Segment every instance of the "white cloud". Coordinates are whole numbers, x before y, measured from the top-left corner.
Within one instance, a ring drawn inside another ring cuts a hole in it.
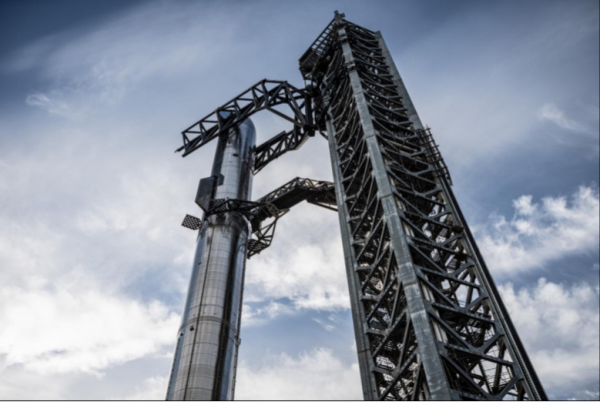
[[[552,394],[561,393],[567,390],[585,389],[596,384],[599,376],[600,331],[599,326],[599,288],[586,283],[577,284],[570,286],[549,282],[541,278],[535,287],[516,289],[511,283],[500,286],[502,296],[538,373],[547,390]]]
[[[580,187],[571,197],[570,203],[565,197],[545,197],[540,204],[532,203],[532,196],[523,196],[514,201],[515,215],[510,221],[503,216],[493,216],[491,223],[486,227],[476,228],[476,236],[486,260],[493,270],[504,274],[542,267],[549,262],[575,254],[598,252],[600,224],[599,213],[600,206],[598,188]]]
[[[461,178],[456,174],[462,170],[464,176],[473,171],[481,171],[491,160],[525,150],[538,155],[541,149],[551,149],[553,141],[549,141],[547,132],[541,128],[535,112],[549,100],[572,103],[574,88],[581,88],[575,83],[594,79],[567,73],[574,65],[573,60],[584,60],[589,52],[582,44],[596,43],[598,20],[595,12],[583,11],[585,7],[566,7],[556,3],[538,11],[545,16],[534,23],[526,17],[527,24],[521,30],[488,36],[487,44],[493,42],[494,46],[480,46],[483,38],[463,33],[480,27],[484,18],[490,18],[488,26],[493,27],[500,16],[486,17],[476,8],[466,8],[461,20],[446,20],[444,25],[419,36],[416,40],[399,42],[386,36],[386,40],[423,122],[431,126],[436,140],[458,183]],[[425,67],[435,65],[439,58],[446,59],[444,73]],[[593,128],[598,124],[582,118],[581,123]],[[597,97],[597,91],[590,89],[587,85],[584,93]],[[540,63],[551,63],[553,69],[539,69]],[[511,19],[516,16],[505,14]]]
[[[328,332],[329,332],[333,331],[336,327],[333,324],[326,321],[318,318],[315,318],[312,320],[319,324],[322,328]]]
[[[136,159],[136,150],[124,145],[128,137],[121,132],[105,133],[101,138],[93,128],[53,128],[38,138],[38,147],[30,147],[27,153],[5,152],[3,162],[9,169],[0,169],[0,187],[12,190],[0,192],[0,269],[3,280],[0,287],[0,359],[4,362],[0,377],[14,379],[15,386],[7,388],[6,395],[20,395],[19,386],[27,375],[57,399],[64,398],[71,383],[65,379],[55,382],[62,385],[62,397],[52,379],[56,377],[102,375],[114,367],[140,358],[171,353],[179,320],[169,303],[185,290],[195,235],[178,226],[186,206],[184,178],[159,158]],[[166,302],[158,300],[167,293],[173,298]]]
[[[8,368],[4,357],[0,353],[0,395],[3,400],[60,400],[65,399],[65,389],[68,389],[74,380],[63,375],[37,375],[19,366],[12,366]],[[35,386],[30,385],[35,382]]]
[[[0,288],[0,353],[9,369],[11,365],[19,365],[30,371],[42,374],[63,373],[89,373],[99,375],[108,367],[157,353],[164,347],[171,347],[174,341],[174,331],[179,321],[179,316],[171,312],[159,301],[145,303],[122,296],[109,294],[88,284],[94,283],[95,278],[86,276],[70,283],[66,280],[56,283],[47,283],[42,280],[25,288],[7,286]]]
[[[168,377],[164,376],[156,376],[144,380],[143,385],[137,386],[133,394],[123,397],[114,398],[114,399],[137,400],[164,400],[166,395],[168,384]]]
[[[164,290],[186,287],[194,242],[194,234],[179,225],[186,212],[194,212],[192,200],[197,174],[178,171],[176,164],[181,162],[169,152],[131,146],[131,130],[107,132],[96,123],[84,128],[66,122],[64,126],[50,128],[36,140],[36,147],[29,147],[25,154],[9,147],[2,162],[11,169],[0,169],[0,189],[7,188],[11,191],[0,191],[0,269],[6,284],[23,286],[29,276],[39,276],[51,281],[74,270],[93,272],[99,280],[111,290],[126,286],[153,270]]]
[[[249,260],[247,265],[245,299],[249,303],[285,299],[290,299],[293,309],[331,310],[349,309],[350,305],[345,267],[337,213],[303,202],[293,207],[291,211],[279,220],[272,245],[262,253]],[[313,138],[301,150],[286,155],[263,171],[257,176],[253,192],[255,199],[283,184],[297,176],[321,180],[331,180],[331,168],[329,164],[327,147],[321,138]],[[307,156],[315,163],[306,164]]]
[[[547,103],[538,110],[538,118],[543,121],[548,121],[553,123],[560,127],[569,131],[578,132],[584,132],[589,131],[587,127],[568,117],[563,110],[559,109],[555,104],[551,103]]]
[[[79,116],[79,112],[74,110],[70,105],[60,100],[61,96],[55,92],[50,94],[51,98],[47,95],[42,93],[32,93],[26,97],[26,103],[31,106],[36,106],[46,110],[50,113],[67,117],[74,118]]]
[[[261,307],[253,307],[252,305],[244,304],[242,311],[242,323],[243,327],[249,327],[267,323],[268,321],[276,318],[282,316],[292,315],[296,313],[296,311],[285,304],[272,301],[265,306]]]
[[[342,253],[338,238],[323,244],[316,244],[309,242],[305,244],[298,243],[294,248],[282,247],[288,252],[284,255],[265,253],[264,257],[251,260],[252,266],[248,269],[246,278],[247,292],[245,296],[249,302],[286,298],[290,299],[296,309],[336,310],[349,308],[349,298]]]
[[[596,391],[585,390],[580,393],[584,396],[583,397],[582,399],[591,400],[600,400],[600,392]]]
[[[537,209],[537,205],[532,204],[533,197],[529,195],[525,195],[527,196],[522,196],[513,202],[513,205],[518,214],[523,215],[532,215]]]
[[[112,105],[121,100],[125,94],[145,79],[156,75],[169,76],[191,68],[199,72],[213,64],[220,55],[233,51],[238,42],[232,39],[236,25],[219,23],[223,15],[215,15],[210,6],[203,5],[201,12],[195,4],[182,4],[175,8],[165,2],[155,2],[150,4],[145,4],[100,26],[94,27],[84,34],[64,32],[40,39],[14,55],[8,64],[8,70],[20,70],[43,66],[43,72],[54,84],[46,91],[38,91],[27,96],[26,104],[39,107],[51,113],[72,118],[81,117],[99,105]],[[64,39],[70,34],[69,40]]]
[[[250,364],[243,360],[238,369],[237,379],[236,399],[249,400],[362,400],[362,392],[358,364],[346,364],[334,355],[331,350],[321,348],[300,354],[296,359],[286,354],[267,355],[260,365]]]

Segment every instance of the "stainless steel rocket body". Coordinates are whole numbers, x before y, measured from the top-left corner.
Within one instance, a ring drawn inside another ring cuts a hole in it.
[[[234,386],[238,351],[244,275],[248,240],[250,233],[249,223],[244,216],[236,212],[229,212],[224,214],[205,216],[198,238],[193,268],[181,326],[179,330],[173,366],[167,394],[167,400],[232,400],[234,396]],[[214,176],[223,175],[223,182],[215,188],[213,199],[238,199],[249,200],[251,195],[253,154],[251,149],[255,144],[255,130],[252,122],[247,120],[228,136],[219,137],[212,174]]]

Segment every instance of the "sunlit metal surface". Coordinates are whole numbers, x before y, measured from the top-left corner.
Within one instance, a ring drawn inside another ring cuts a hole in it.
[[[199,235],[190,284],[181,326],[179,330],[174,362],[166,400],[229,400],[233,398],[241,313],[242,293],[249,229],[248,220],[241,214],[234,211],[205,217]],[[251,120],[246,120],[234,133],[219,138],[212,175],[217,176],[224,175],[223,183],[215,188],[213,199],[231,198],[248,200],[251,194],[252,180],[252,148],[255,143],[255,130]]]

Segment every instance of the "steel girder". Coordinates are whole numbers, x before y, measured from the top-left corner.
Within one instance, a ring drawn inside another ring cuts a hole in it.
[[[527,400],[546,399],[545,393],[526,354],[450,188],[448,171],[428,129],[423,127],[380,35],[344,20],[342,14],[337,16],[300,60],[302,75],[317,86],[323,102],[331,155],[362,379],[365,399],[397,400],[448,399],[486,400],[506,399]]]
[[[253,169],[253,173],[256,174],[268,164],[280,156],[287,152],[299,149],[306,141],[309,137],[314,135],[314,131],[307,132],[296,126],[291,130],[282,132],[255,148],[255,157]]]
[[[296,178],[256,201],[266,206],[258,210],[251,222],[253,238],[249,242],[248,257],[258,254],[271,245],[278,219],[284,215],[295,205],[303,201],[332,210],[336,211],[336,202],[333,183],[302,178]]]
[[[336,202],[333,183],[325,181],[321,181],[303,178],[298,177],[283,185],[277,189],[257,200],[256,202],[274,205],[279,209],[288,209],[300,202],[306,200],[307,202],[337,211],[336,206]]]
[[[296,149],[301,146],[308,137],[314,135],[312,104],[312,95],[310,89],[299,89],[285,81],[277,81],[264,79],[190,126],[182,132],[183,145],[176,150],[176,152],[184,151],[183,156],[185,157],[220,135],[229,133],[257,111],[267,110],[294,124],[294,128],[288,132],[284,132],[260,146],[256,148],[266,155],[259,157],[258,170],[262,169],[266,164],[288,150]],[[282,105],[288,106],[291,112],[291,116],[275,108]]]
[[[335,211],[337,205],[333,183],[325,181],[318,181],[299,177],[294,179],[255,201],[251,201],[232,199],[217,199],[211,200],[209,209],[205,213],[204,219],[212,215],[220,215],[230,212],[236,212],[246,216],[250,224],[253,238],[249,240],[248,249],[248,258],[259,253],[271,245],[276,227],[277,220],[287,213],[290,208],[303,201]],[[200,230],[203,224],[202,220],[190,215],[186,215],[181,225],[192,230]]]

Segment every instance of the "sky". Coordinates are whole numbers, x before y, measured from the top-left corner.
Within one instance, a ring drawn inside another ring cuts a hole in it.
[[[599,5],[597,1],[313,1],[140,1],[0,0],[0,336],[0,399],[164,399],[191,266],[196,233],[179,226],[185,214],[201,215],[193,200],[199,178],[209,175],[215,144],[210,144],[184,159],[172,152],[181,145],[180,131],[263,78],[285,80],[302,87],[297,61],[338,10],[350,21],[382,33],[424,123],[430,126],[453,176],[454,190],[542,382],[552,399],[599,399]],[[279,222],[273,246],[247,262],[237,391],[237,399],[358,399],[362,397],[337,215],[330,211],[301,203]],[[327,141],[316,135],[299,150],[276,160],[254,178],[254,200],[296,177],[332,180]],[[265,111],[253,117],[260,143],[288,127],[286,122]]]

